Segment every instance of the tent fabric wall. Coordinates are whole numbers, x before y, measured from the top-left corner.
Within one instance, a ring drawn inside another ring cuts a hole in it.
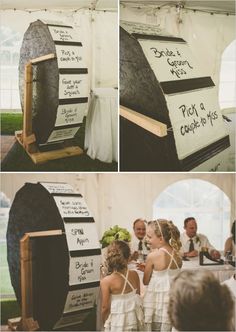
[[[235,175],[231,173],[207,173],[191,174],[187,173],[143,174],[104,174],[100,173],[86,174],[79,173],[71,174],[32,174],[28,173],[19,175],[15,174],[5,174],[1,175],[2,185],[1,189],[12,201],[16,192],[27,182],[47,181],[52,182],[66,182],[70,184],[80,192],[84,197],[94,217],[99,228],[98,233],[100,238],[105,229],[117,224],[132,230],[132,222],[139,217],[144,217],[148,219],[152,219],[153,203],[160,193],[171,184],[177,181],[187,179],[202,179],[218,186],[229,198],[231,202],[231,220],[235,219],[236,213],[235,198]]]
[[[92,87],[118,87],[118,17],[117,13],[111,12],[107,13],[102,11],[93,13],[94,17],[93,26],[93,33],[94,65],[95,71],[94,82]]]
[[[219,86],[219,80],[221,60],[221,56],[224,50],[235,38],[235,17],[222,14],[216,14],[212,15],[209,13],[195,12],[182,9],[178,11],[175,6],[167,6],[157,9],[157,7],[147,6],[136,8],[131,5],[126,5],[120,7],[120,19],[128,21],[140,22],[150,24],[158,25],[169,33],[177,37],[181,37],[187,41],[192,51],[195,55],[206,74],[211,76],[217,87]]]
[[[82,9],[78,11],[48,10],[33,11],[30,13],[23,10],[22,11],[16,10],[6,10],[1,12],[1,26],[6,26],[11,28],[21,35],[22,38],[30,23],[38,19],[43,20],[61,21],[67,24],[73,25],[78,33],[81,41],[83,43],[86,62],[90,76],[91,88],[100,87],[117,87],[118,83],[118,55],[117,12],[109,11],[101,11]],[[21,45],[19,44],[19,50]]]

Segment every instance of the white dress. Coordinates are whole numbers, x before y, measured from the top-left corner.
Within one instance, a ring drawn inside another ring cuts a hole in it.
[[[140,296],[136,293],[136,289],[134,289],[132,285],[128,279],[128,275],[129,269],[125,277],[122,273],[119,273],[125,280],[124,286],[121,294],[111,294],[111,305],[110,314],[104,325],[104,332],[116,332],[135,331],[139,331],[143,330],[143,313],[142,302]],[[132,291],[128,293],[124,293],[127,283],[128,283],[132,290]]]
[[[153,271],[151,278],[146,290],[143,301],[144,313],[145,331],[151,331],[155,330],[160,331],[171,331],[172,326],[171,325],[168,314],[169,292],[172,279],[178,274],[180,269],[174,257],[174,250],[172,254],[163,248],[158,249],[165,251],[171,258],[170,262],[166,270],[158,271]],[[170,269],[173,260],[176,266],[176,269]]]

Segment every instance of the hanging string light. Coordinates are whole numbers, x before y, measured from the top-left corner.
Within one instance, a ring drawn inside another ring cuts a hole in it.
[[[66,9],[62,10],[56,9],[45,9],[47,8],[41,9],[25,9],[9,8],[5,8],[0,10],[3,11],[8,11],[21,12],[25,12],[30,14],[38,12],[58,13],[76,13],[84,10],[95,11],[101,11],[105,13],[108,12],[115,12],[118,10],[116,9],[105,9],[99,8],[99,9],[93,6],[94,7],[84,7],[73,9]]]
[[[179,24],[183,23],[182,14],[182,10],[184,7],[184,3],[182,2],[178,2],[180,3],[176,4],[177,16],[177,23]]]
[[[157,7],[153,4],[148,4],[144,2],[143,4],[138,3],[136,4],[132,2],[127,1],[123,0],[125,1],[120,0],[120,5],[124,8],[132,8],[142,10],[140,9],[145,9],[148,7],[154,7],[159,10],[165,7],[175,7],[180,9],[183,8],[187,11],[193,11],[194,13],[199,12],[203,13],[207,13],[211,15],[215,15],[216,14],[229,16],[231,15],[235,15],[235,13],[233,12],[224,11],[209,9],[192,8],[187,6],[185,1],[181,1],[177,2],[173,1],[172,2],[168,1],[162,4]]]

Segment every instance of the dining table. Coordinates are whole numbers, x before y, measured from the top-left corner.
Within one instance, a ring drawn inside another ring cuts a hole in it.
[[[219,281],[220,282],[222,282],[228,279],[234,274],[235,270],[235,268],[230,264],[228,262],[224,264],[215,264],[217,263],[206,258],[205,258],[203,263],[207,265],[200,265],[199,262],[199,257],[195,257],[193,258],[189,258],[189,260],[187,261],[183,261],[182,270],[188,270],[198,272],[196,271],[203,270],[207,270],[212,272]]]
[[[193,271],[197,273],[197,271],[202,270],[207,270],[212,272],[219,281],[221,283],[226,280],[230,278],[235,273],[235,269],[232,265],[227,262],[226,264],[215,264],[217,263],[205,258],[203,263],[207,265],[200,265],[199,261],[199,257],[193,257],[195,258],[190,258],[187,260],[183,260],[183,263],[181,268],[180,271],[187,270]],[[144,272],[138,269],[138,265],[137,262],[133,261],[129,263],[129,269],[134,270],[138,273],[140,280],[140,293],[142,297],[144,295],[146,286],[143,283],[143,278]]]

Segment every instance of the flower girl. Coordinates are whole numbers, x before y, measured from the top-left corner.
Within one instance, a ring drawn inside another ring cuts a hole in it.
[[[130,249],[128,244],[123,241],[117,240],[109,245],[107,253],[107,264],[110,274],[101,280],[102,304],[102,317],[104,324],[105,331],[119,332],[128,331],[137,331],[143,329],[142,322],[143,324],[143,314],[140,296],[140,282],[139,277],[136,271],[129,270],[127,265],[130,257]]]
[[[161,220],[149,221],[147,229],[147,239],[152,250],[150,254],[148,255],[145,267],[143,281],[145,285],[148,285],[146,291],[143,304],[144,308],[145,331],[171,331],[171,326],[168,314],[169,291],[172,278],[177,275],[182,265],[182,260],[179,251],[181,244],[179,239],[180,235],[178,228],[170,221],[159,219]]]

